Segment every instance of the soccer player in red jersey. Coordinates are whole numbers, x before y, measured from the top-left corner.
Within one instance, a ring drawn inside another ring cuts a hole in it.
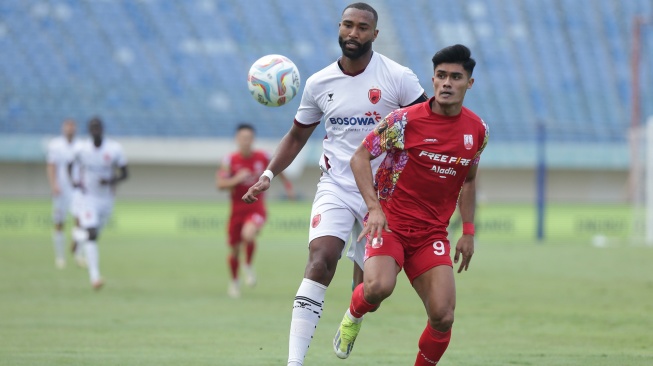
[[[254,127],[248,124],[242,124],[237,127],[235,138],[239,150],[224,158],[222,163],[216,174],[216,184],[218,189],[231,189],[231,213],[228,230],[228,239],[231,250],[228,256],[228,261],[231,273],[231,281],[227,293],[232,297],[240,297],[240,290],[238,277],[239,267],[240,248],[244,245],[246,251],[244,270],[246,274],[246,284],[253,287],[256,282],[255,273],[252,266],[252,260],[256,245],[255,240],[266,220],[266,210],[264,200],[260,195],[259,200],[252,204],[245,203],[241,199],[251,185],[258,181],[258,177],[262,174],[269,162],[267,153],[253,149],[255,133]],[[292,184],[285,176],[281,176],[288,197],[292,199],[294,195]]]
[[[450,219],[458,203],[463,221],[463,233],[456,246],[454,258],[456,264],[462,256],[458,271],[467,270],[474,251],[474,236],[475,180],[480,156],[488,141],[488,128],[481,118],[463,106],[465,94],[473,85],[472,73],[475,63],[468,48],[462,45],[454,45],[438,51],[433,58],[434,75],[432,79],[435,95],[427,102],[394,111],[365,138],[351,159],[351,165],[357,184],[369,210],[365,228],[360,237],[367,235],[364,269],[364,282],[353,291],[349,310],[341,324],[334,340],[335,353],[340,357],[349,355],[360,328],[358,324],[363,315],[376,307],[393,292],[398,274],[402,268],[425,306],[428,322],[418,342],[419,348],[415,365],[436,365],[449,344],[454,317],[455,299],[455,285],[447,229]],[[369,162],[383,153],[387,153],[376,173],[376,188]]]

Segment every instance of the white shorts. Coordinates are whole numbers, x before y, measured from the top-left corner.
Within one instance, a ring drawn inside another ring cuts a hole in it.
[[[52,214],[52,218],[55,224],[63,224],[66,220],[67,216],[71,209],[72,195],[72,191],[63,191],[58,195],[53,197],[52,200],[53,209]]]
[[[86,229],[95,228],[101,230],[106,224],[111,216],[113,210],[114,202],[114,198],[100,198],[87,195],[82,195],[79,215],[80,227]]]
[[[363,219],[367,213],[367,207],[359,192],[346,191],[336,184],[323,177],[320,181],[311,211],[311,219],[309,233],[309,243],[317,238],[325,236],[336,236],[345,242],[343,254],[348,247],[347,256],[362,268],[365,249],[365,238],[357,243],[356,239],[362,230]]]

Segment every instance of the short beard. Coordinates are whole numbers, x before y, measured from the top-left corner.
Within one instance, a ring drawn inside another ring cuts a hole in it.
[[[353,60],[355,60],[359,58],[371,50],[372,46],[372,40],[359,45],[361,46],[356,50],[350,50],[346,48],[345,43],[342,37],[339,37],[338,40],[343,55]]]

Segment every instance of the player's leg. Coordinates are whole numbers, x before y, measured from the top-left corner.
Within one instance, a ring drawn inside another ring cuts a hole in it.
[[[70,209],[71,214],[74,220],[74,224],[71,230],[71,251],[78,266],[82,268],[86,268],[86,261],[83,249],[84,246],[80,244],[77,239],[81,234],[77,231],[82,230],[80,224],[79,217],[81,209],[81,205],[82,193],[77,189],[75,189],[72,194]]]
[[[376,248],[367,245],[365,254],[369,257],[365,262],[364,266],[365,274],[364,281],[355,288],[351,298],[350,306],[343,318],[333,341],[334,351],[339,358],[347,358],[350,354],[361,327],[361,323],[365,314],[376,309],[383,300],[391,295],[396,285],[396,278],[403,262],[403,249],[400,243],[392,233],[385,233],[383,246]]]
[[[64,227],[64,223],[66,218],[67,210],[65,206],[67,200],[64,194],[62,193],[53,198],[53,213],[54,230],[52,236],[56,268],[62,269],[66,266],[64,244],[65,240]]]
[[[447,348],[451,337],[451,329],[454,319],[454,313],[456,298],[454,277],[449,250],[449,243],[438,240],[427,240],[424,245],[406,260],[406,272],[414,288],[422,300],[428,316],[428,322],[419,340],[419,350],[416,358],[415,365],[420,366],[432,365],[440,360]]]
[[[245,281],[248,286],[254,286],[256,283],[256,277],[253,265],[253,257],[256,247],[256,239],[265,223],[265,214],[256,212],[248,216],[242,228],[241,235],[242,241],[245,247],[245,262],[244,269],[246,277]]]
[[[228,237],[229,251],[227,257],[228,266],[230,271],[230,279],[227,292],[230,297],[235,298],[241,297],[240,296],[239,267],[241,246],[242,242],[241,234],[243,225],[243,217],[241,216],[232,214],[229,222]]]
[[[338,261],[344,249],[345,241],[350,235],[352,225],[356,218],[346,204],[334,193],[318,189],[312,210],[309,234],[309,255],[303,279],[294,299],[289,340],[289,350],[288,365],[302,365],[322,313],[326,290],[334,276]]]

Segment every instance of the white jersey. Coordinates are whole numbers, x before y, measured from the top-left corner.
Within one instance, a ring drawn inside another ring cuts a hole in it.
[[[79,166],[82,186],[84,191],[84,194],[98,198],[112,198],[114,194],[113,189],[111,185],[103,185],[99,182],[103,179],[109,179],[113,177],[116,169],[128,165],[120,143],[104,138],[100,147],[96,147],[92,140],[81,143],[75,151],[75,161]]]
[[[364,139],[387,114],[396,109],[408,105],[418,99],[424,92],[415,74],[408,68],[401,65],[374,51],[370,62],[362,73],[355,75],[344,74],[337,61],[309,77],[306,82],[299,108],[295,117],[296,123],[307,126],[314,125],[322,120],[325,124],[326,136],[323,142],[323,152],[320,162],[320,168],[337,184],[349,191],[358,191],[349,162],[354,152]],[[376,170],[382,159],[377,159],[372,162],[372,170]]]
[[[68,174],[68,165],[73,162],[75,149],[79,144],[76,140],[70,141],[63,136],[58,136],[60,137],[53,138],[48,145],[47,152],[47,164],[54,164],[56,175],[56,180],[62,194],[66,195],[72,192],[73,186]]]

